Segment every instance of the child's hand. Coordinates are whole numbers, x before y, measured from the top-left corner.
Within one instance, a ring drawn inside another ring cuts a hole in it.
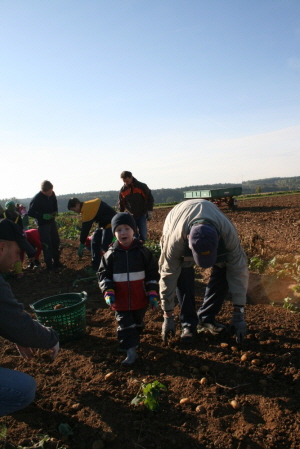
[[[104,298],[107,304],[107,305],[111,306],[115,301],[115,293],[113,289],[109,289],[111,290],[106,290],[104,294]]]
[[[148,294],[149,298],[149,302],[152,309],[152,310],[156,310],[158,306],[158,295],[156,291],[150,291]]]

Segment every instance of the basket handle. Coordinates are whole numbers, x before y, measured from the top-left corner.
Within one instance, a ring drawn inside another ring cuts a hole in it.
[[[81,292],[82,298],[84,300],[88,299],[87,298],[87,293],[84,291]]]

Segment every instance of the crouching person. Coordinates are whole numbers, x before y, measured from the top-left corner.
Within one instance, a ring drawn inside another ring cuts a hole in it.
[[[24,310],[24,306],[15,299],[8,283],[4,281],[3,276],[0,275],[0,336],[16,344],[18,350],[21,356],[26,359],[32,358],[33,354],[32,348],[42,348],[51,350],[53,359],[55,358],[58,352],[59,348],[58,336],[54,330],[41,325],[28,314]],[[28,405],[34,400],[36,388],[36,382],[32,377],[24,373],[18,371],[5,368],[0,368],[0,417],[22,409]],[[21,250],[30,253],[34,250],[24,236],[20,227],[8,219],[2,219],[0,222],[0,272],[4,273],[8,272],[13,263],[20,259]]]
[[[155,310],[158,304],[158,283],[159,279],[158,264],[149,249],[144,247],[143,243],[134,237],[136,226],[134,218],[128,213],[119,213],[113,217],[111,222],[113,234],[117,240],[112,244],[102,258],[98,272],[98,278],[99,286],[104,295],[105,301],[115,312],[115,317],[118,323],[117,336],[122,349],[127,350],[127,357],[122,361],[122,365],[132,365],[138,357],[136,350],[140,342],[140,334],[144,327],[144,317],[149,304]]]

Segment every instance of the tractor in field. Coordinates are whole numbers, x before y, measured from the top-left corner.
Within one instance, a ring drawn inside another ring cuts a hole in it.
[[[201,199],[205,199],[211,201],[219,207],[225,204],[232,210],[236,210],[238,206],[238,202],[236,197],[242,194],[242,187],[231,187],[229,188],[224,188],[208,190],[188,191],[183,192],[184,194],[184,199],[192,199],[196,198]]]

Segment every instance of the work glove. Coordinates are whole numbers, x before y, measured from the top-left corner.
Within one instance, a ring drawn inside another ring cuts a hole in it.
[[[111,306],[115,301],[115,293],[113,289],[109,289],[111,290],[106,290],[104,294],[104,298],[107,305]]]
[[[50,214],[43,214],[43,219],[45,220],[49,220],[53,219],[53,216]]]
[[[82,258],[83,252],[84,247],[85,249],[85,245],[82,243],[80,243],[78,251],[78,253],[77,253],[79,258]]]
[[[244,338],[247,334],[247,326],[244,320],[244,307],[239,307],[235,306],[230,324],[229,331],[230,329],[231,334],[236,336],[236,342],[241,344]]]
[[[148,292],[150,307],[151,305],[152,310],[156,310],[158,306],[158,296],[156,291],[150,291]]]
[[[57,342],[57,344],[52,348],[51,349],[52,355],[52,359],[53,361],[56,357],[59,351],[59,342]]]
[[[16,347],[20,355],[25,359],[30,359],[34,356],[32,348],[28,347],[23,347],[19,345],[15,344]]]
[[[152,211],[148,211],[147,214],[147,219],[149,222],[152,218]]]
[[[170,336],[174,337],[175,335],[175,327],[174,318],[175,317],[171,316],[170,317],[164,316],[164,321],[162,327],[162,338],[164,343],[166,344]]]

